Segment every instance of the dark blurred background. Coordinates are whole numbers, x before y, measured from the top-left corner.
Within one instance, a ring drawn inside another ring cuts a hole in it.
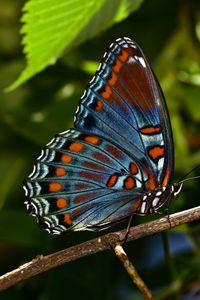
[[[31,172],[33,162],[37,157],[42,147],[57,133],[73,126],[73,116],[77,105],[86,85],[91,78],[109,44],[118,37],[127,36],[135,40],[142,48],[157,75],[165,95],[173,128],[176,160],[174,181],[179,179],[190,170],[200,163],[200,18],[200,1],[174,1],[160,0],[144,1],[139,9],[125,20],[111,27],[106,31],[66,53],[57,62],[12,92],[8,93],[3,92],[17,77],[25,65],[25,60],[22,54],[21,37],[19,33],[21,10],[25,1],[19,0],[0,0],[0,199],[0,274],[10,271],[40,254],[46,255],[94,237],[96,233],[73,233],[67,237],[51,236],[39,229],[34,218],[28,216],[23,203],[25,199],[21,181]],[[200,299],[200,269],[199,222],[195,222],[169,231],[167,237],[159,234],[126,244],[125,248],[130,258],[136,266],[147,284],[157,296],[157,299]],[[1,293],[0,299],[29,299],[52,300],[60,298],[67,299],[126,299],[143,299],[134,287],[124,270],[111,251],[108,251],[87,257],[39,275]],[[192,180],[185,183],[181,196],[171,203],[170,211],[174,212],[200,205],[200,180]],[[149,218],[136,216],[135,223],[146,222]],[[199,169],[192,175],[200,175]]]

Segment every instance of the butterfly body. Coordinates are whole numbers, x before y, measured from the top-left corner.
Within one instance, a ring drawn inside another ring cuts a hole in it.
[[[154,75],[139,46],[128,38],[123,38],[117,40],[111,45],[94,77],[83,94],[74,119],[74,128],[59,134],[43,149],[34,166],[33,171],[24,184],[27,198],[26,204],[30,215],[36,215],[42,227],[51,233],[58,234],[65,231],[92,230],[99,230],[104,229],[134,214],[144,214],[156,212],[170,197],[178,195],[182,185],[171,185],[171,179],[173,172],[173,143],[170,123],[164,98],[161,90]]]

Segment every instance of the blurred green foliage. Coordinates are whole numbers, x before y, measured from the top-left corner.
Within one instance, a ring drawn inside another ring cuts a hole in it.
[[[113,40],[122,36],[129,36],[139,43],[157,75],[166,97],[174,134],[176,167],[174,182],[194,167],[200,163],[200,4],[198,0],[186,1],[176,0],[172,2],[155,0],[143,2],[134,13],[130,14],[130,10],[120,10],[123,17],[113,18],[105,32],[104,14],[98,18],[98,30],[92,34],[92,38],[76,47],[78,38],[83,42],[80,36],[74,37],[74,44],[68,45],[68,49],[57,62],[12,92],[6,94],[4,90],[15,81],[25,66],[25,60],[22,54],[21,37],[19,32],[22,25],[19,21],[22,15],[21,10],[25,1],[21,0],[0,0],[0,153],[0,273],[3,274],[30,260],[39,254],[48,254],[93,237],[94,233],[75,233],[67,237],[53,237],[38,228],[34,219],[27,215],[23,202],[25,197],[22,188],[22,181],[31,171],[33,162],[37,157],[42,146],[50,140],[52,136],[73,126],[73,115],[81,95],[104,52]],[[74,262],[28,280],[2,293],[0,299],[31,299],[52,300],[62,297],[73,299],[142,299],[132,285],[124,270],[111,252],[104,252]],[[150,237],[127,244],[126,250],[146,282],[159,299],[200,299],[192,295],[200,289],[200,272],[199,223],[195,222],[169,232],[169,242],[171,255],[164,259],[161,235]],[[200,197],[199,180],[186,182],[181,196],[171,203],[171,211],[177,211],[199,205]],[[136,222],[145,222],[147,218],[137,217]],[[116,8],[104,1],[104,5],[108,5],[110,11]],[[132,1],[123,1],[127,5]],[[91,27],[89,21],[86,27]],[[200,169],[195,174],[199,175]],[[103,33],[99,28],[104,29]]]

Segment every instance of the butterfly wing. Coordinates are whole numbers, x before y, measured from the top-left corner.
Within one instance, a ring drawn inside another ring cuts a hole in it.
[[[172,175],[173,169],[173,146],[172,133],[168,114],[164,98],[160,87],[143,53],[137,44],[128,38],[117,39],[110,47],[109,51],[105,53],[103,60],[97,72],[83,95],[75,117],[75,127],[88,133],[93,133],[108,139],[131,154],[134,160],[139,161],[143,164],[145,169],[150,171],[149,178],[148,188],[152,190],[157,186],[163,185],[167,185]]]
[[[37,216],[42,227],[54,234],[69,230],[92,230],[104,228],[135,213],[146,213],[150,208],[143,198],[145,194],[169,183],[173,169],[173,146],[170,123],[164,99],[160,88],[140,48],[128,38],[119,39],[109,47],[97,72],[84,93],[75,116],[75,129],[62,133],[55,137],[42,151],[34,166],[34,170],[27,180],[24,186],[27,198],[26,204],[30,213]]]
[[[34,170],[24,184],[27,198],[27,207],[30,214],[37,216],[42,227],[55,234],[68,230],[93,230],[107,226],[108,223],[125,218],[135,212],[140,205],[140,199],[143,192],[145,179],[139,168],[132,162],[132,158],[108,141],[97,136],[84,134],[82,132],[74,130],[70,130],[57,136],[43,149],[41,154],[34,166]]]

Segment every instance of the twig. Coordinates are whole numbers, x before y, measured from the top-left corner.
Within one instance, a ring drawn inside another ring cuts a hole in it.
[[[120,244],[116,244],[112,246],[112,247],[116,255],[126,270],[133,282],[137,287],[143,295],[146,300],[153,300],[153,296],[151,292],[148,288],[147,286],[140,276],[130,260],[129,259],[123,248]]]
[[[0,277],[0,291],[4,290],[24,280],[46,271],[62,264],[73,261],[77,259],[91,254],[110,249],[111,247],[110,245],[113,238],[118,241],[122,240],[126,233],[126,229],[117,232],[111,233],[105,235],[101,237],[96,238],[75,246],[66,249],[46,256],[40,255],[31,261],[12,271],[5,274]],[[127,238],[127,241],[135,240],[140,238],[172,228],[182,224],[200,219],[200,206],[191,209],[170,215],[170,224],[167,216],[166,217],[130,228],[129,234]]]

